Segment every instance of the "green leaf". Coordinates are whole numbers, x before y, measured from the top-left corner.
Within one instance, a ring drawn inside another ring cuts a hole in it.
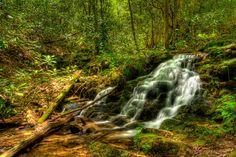
[[[1,39],[0,41],[0,49],[4,49],[5,47],[4,43]]]

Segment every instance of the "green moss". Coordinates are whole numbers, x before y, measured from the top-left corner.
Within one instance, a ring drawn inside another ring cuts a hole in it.
[[[152,143],[152,149],[150,151],[153,155],[155,154],[159,154],[161,156],[191,156],[192,152],[190,147],[183,143],[184,142],[174,140],[172,139],[164,138],[160,138],[156,140]]]
[[[229,153],[226,157],[235,157],[236,155],[236,149],[233,150],[233,151]]]
[[[171,130],[169,131],[174,130],[182,130],[184,127],[183,123],[177,120],[173,119],[168,119],[164,121],[161,126],[161,129],[166,130]]]
[[[89,145],[89,149],[93,156],[106,157],[115,157],[113,156],[127,157],[129,156],[129,152],[124,150],[119,149],[111,146],[110,145],[98,142],[95,142]]]
[[[202,139],[198,139],[192,144],[199,146],[207,144],[206,143],[206,141]]]
[[[16,114],[16,113],[12,106],[6,102],[3,98],[0,97],[0,119],[7,118],[12,116]]]
[[[222,67],[227,66],[231,66],[236,65],[236,58],[234,58],[232,59],[226,60],[222,62],[219,66]]]

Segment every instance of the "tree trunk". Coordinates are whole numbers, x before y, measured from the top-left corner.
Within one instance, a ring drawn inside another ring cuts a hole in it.
[[[165,0],[164,3],[164,16],[163,14],[164,18],[164,44],[166,49],[168,49],[170,47],[171,41],[172,31],[170,22],[171,20],[170,14],[171,16],[170,9],[170,2],[169,0]]]
[[[137,42],[135,29],[133,16],[133,12],[131,2],[131,0],[128,0],[128,4],[130,13],[131,22],[131,26],[133,37],[134,42],[135,44],[136,50],[139,51],[138,43]]]
[[[152,17],[151,31],[151,35],[152,33],[151,38],[151,48],[154,48],[155,44],[155,40],[154,27],[154,21]]]
[[[51,123],[48,123],[46,122],[42,124],[37,128],[35,130],[34,134],[11,149],[0,155],[0,157],[12,157],[16,155],[21,151],[34,143],[42,139],[47,136],[51,133],[59,129],[66,123],[71,121],[73,117],[71,116],[68,118],[66,118],[60,121],[55,122]]]
[[[93,2],[92,1],[92,6],[94,21],[94,37],[95,35],[94,39],[95,49],[96,54],[99,54],[99,48],[100,50],[99,45],[99,35],[98,28],[99,30],[98,26],[99,28],[98,22],[97,7],[97,0],[92,0]]]

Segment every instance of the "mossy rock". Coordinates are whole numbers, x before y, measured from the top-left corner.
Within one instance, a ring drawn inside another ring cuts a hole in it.
[[[128,81],[127,81],[125,85],[123,90],[119,93],[119,97],[120,97],[118,101],[118,103],[119,103],[121,107],[125,105],[127,103],[131,96],[135,87],[137,86],[137,84],[145,79],[145,77],[140,77],[134,80]]]
[[[174,119],[168,119],[164,121],[161,126],[160,129],[167,130],[171,130],[169,131],[176,130],[182,130],[184,128],[184,124],[183,121],[178,120]]]
[[[207,51],[207,49],[214,47],[221,47],[227,44],[227,43],[228,42],[224,41],[220,40],[222,41],[212,41],[208,43],[202,48],[201,47],[200,51]]]
[[[235,78],[236,76],[236,70],[235,72],[236,64],[236,58],[232,59],[230,59],[222,62],[218,67],[217,69],[218,73],[217,73],[219,77],[223,80],[231,80]]]
[[[116,116],[118,117],[115,117],[111,120],[113,124],[117,125],[118,126],[122,126],[128,123],[128,119],[126,117],[120,116],[122,117]]]
[[[140,115],[139,120],[145,121],[149,121],[155,119],[160,110],[164,107],[164,103],[161,103],[159,104],[155,102],[151,101],[148,102],[147,101],[144,105],[143,110]]]
[[[187,157],[192,155],[192,151],[190,147],[185,144],[181,142],[166,140],[162,139],[164,140],[156,141],[153,145],[153,147],[151,151],[155,153],[159,154],[164,157],[165,156],[178,156]]]
[[[118,102],[111,102],[107,103],[104,107],[103,105],[104,111],[105,112],[114,113],[119,114],[121,109],[120,103]]]
[[[141,147],[146,148],[149,143],[151,146],[148,152],[149,155],[152,156],[160,156],[164,157],[171,156],[178,156],[187,157],[192,155],[193,153],[191,147],[182,142],[159,136],[156,137],[150,136],[151,137],[143,136],[143,138],[141,142],[140,141]],[[150,142],[151,140],[151,144]],[[143,145],[145,146],[142,146]]]
[[[132,65],[128,65],[128,67],[127,65],[125,69],[124,67],[123,73],[126,78],[127,82],[128,80],[132,80],[138,77],[139,75],[140,77],[140,73],[142,73],[140,70],[140,68],[138,68]]]
[[[122,157],[127,157],[129,156],[129,152],[125,150],[119,149],[112,146],[111,145],[98,142],[95,142],[89,145],[89,149],[93,157],[116,157],[114,156],[119,157],[117,156]]]

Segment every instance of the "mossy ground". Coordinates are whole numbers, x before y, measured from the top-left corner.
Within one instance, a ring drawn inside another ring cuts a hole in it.
[[[175,119],[164,122],[160,130],[149,130],[142,132],[139,136],[119,142],[115,141],[97,141],[87,144],[82,149],[92,156],[113,156],[118,153],[118,156],[192,156],[203,156],[209,154],[220,156],[219,154],[231,156],[235,154],[235,144],[234,146],[235,138],[235,130],[228,132],[225,130],[231,126],[224,124],[225,119],[221,116],[217,118],[217,115],[223,113],[216,109],[224,105],[222,97],[226,95],[233,95],[235,92],[235,50],[224,48],[231,42],[226,44],[210,44],[199,53],[205,57],[196,65],[196,70],[200,75],[203,82],[202,88],[206,91],[204,95],[204,101],[181,109],[181,111]],[[83,67],[83,71],[79,80],[70,95],[72,97],[92,99],[101,90],[108,86],[113,86],[118,85],[119,89],[113,98],[118,100],[117,105],[123,106],[129,98],[134,88],[143,78],[138,77],[149,73],[155,66],[168,59],[176,53],[161,53],[158,51],[148,51],[139,56],[126,54],[122,57],[112,52],[108,58],[106,54],[102,54],[96,58],[90,59],[90,62]],[[8,64],[4,64],[1,69],[1,94],[9,98],[14,105],[19,114],[24,112],[26,106],[36,108],[37,112],[42,112],[47,107],[48,103],[53,101],[63,86],[70,81],[71,73],[80,69],[79,67],[57,68],[54,64],[51,68],[49,63],[41,72],[35,65],[27,66],[28,62],[19,63],[9,56],[0,56],[6,59]],[[35,56],[27,56],[25,51],[21,50],[27,59],[37,60]],[[235,124],[235,118],[229,122]],[[137,137],[139,141],[134,142]],[[13,65],[17,67],[13,69]],[[56,150],[56,147],[51,148]],[[176,52],[177,54],[182,52]]]

